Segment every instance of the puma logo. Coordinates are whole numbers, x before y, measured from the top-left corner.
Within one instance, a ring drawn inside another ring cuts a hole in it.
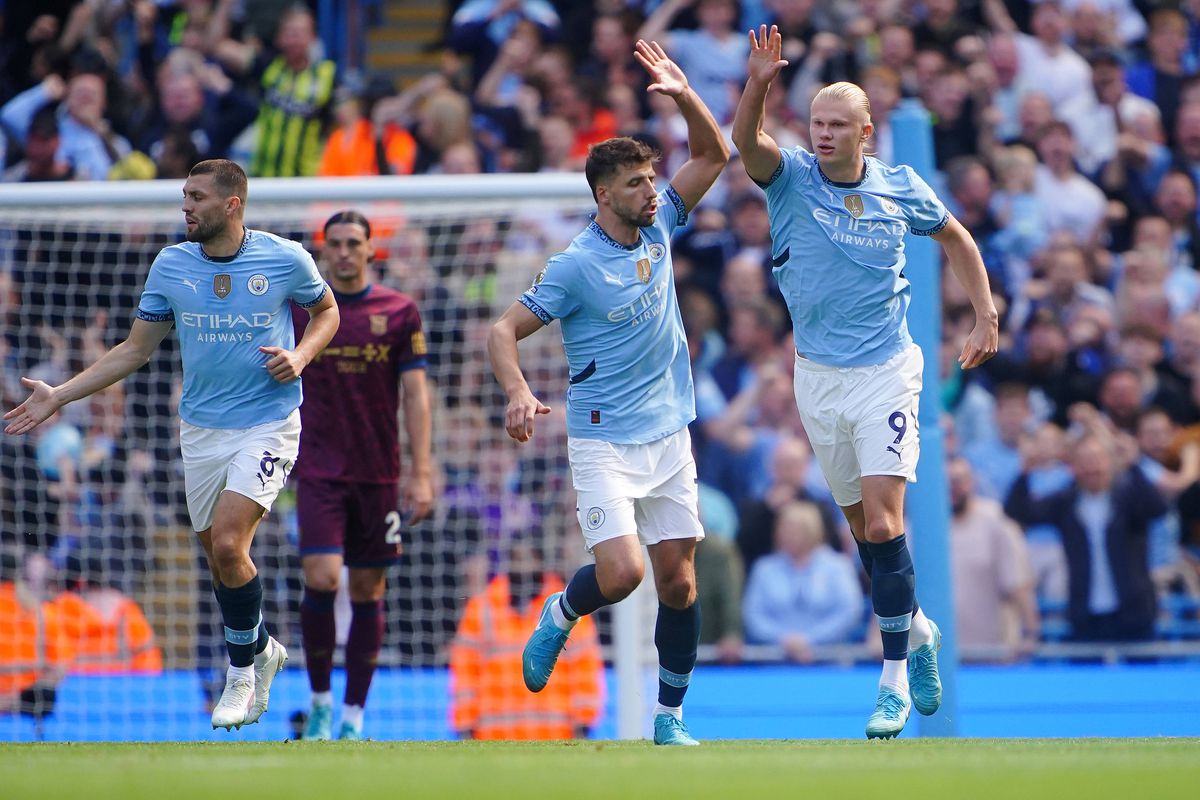
[[[887,446],[885,450],[892,452],[896,455],[899,460],[902,460],[901,452],[892,446]]]
[[[197,287],[198,285],[198,281],[195,281],[184,278],[181,278],[181,282],[195,293],[199,292],[198,291]]]

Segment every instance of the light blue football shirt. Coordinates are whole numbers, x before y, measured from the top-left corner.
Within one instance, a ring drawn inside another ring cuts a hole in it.
[[[781,164],[765,186],[771,230],[773,271],[790,313],[797,352],[817,363],[841,368],[881,364],[913,342],[905,321],[911,293],[905,271],[904,234],[931,235],[941,231],[950,218],[931,188],[908,166],[890,166],[868,156],[863,179],[853,184],[833,182],[823,174],[814,155],[798,147],[782,151]]]
[[[694,392],[686,341],[675,289],[669,242],[672,231],[687,222],[686,206],[670,186],[658,195],[658,208],[653,225],[641,229],[638,243],[630,248],[610,238],[594,220],[562,252],[552,256],[531,287],[518,300],[547,324],[558,318],[571,376],[567,397],[567,427],[569,436],[619,443],[649,443],[681,430],[695,418]]]
[[[198,243],[186,242],[164,248],[153,262],[138,308],[137,318],[153,322],[174,321],[178,330],[183,368],[183,389],[179,416],[190,424],[207,428],[240,429],[286,418],[302,401],[301,380],[284,384],[273,379],[264,366],[270,357],[258,350],[261,345],[292,349],[295,344],[289,300],[308,308],[321,301],[328,289],[311,256],[300,244],[262,231],[248,229],[239,253],[227,258],[208,257]]]

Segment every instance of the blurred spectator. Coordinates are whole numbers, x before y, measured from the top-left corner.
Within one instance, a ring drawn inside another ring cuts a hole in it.
[[[745,569],[735,543],[738,526],[736,512],[728,498],[713,488],[700,483],[699,515],[707,536],[697,545],[695,566],[699,599],[705,610],[701,620],[699,644],[715,646],[718,661],[725,663],[737,663],[741,658],[743,645],[742,620],[742,600],[745,577]]]
[[[26,553],[20,566],[6,564],[8,574],[0,582],[0,629],[5,633],[0,638],[0,712],[18,712],[41,718],[53,710],[56,688],[65,674],[73,657],[65,621],[51,601],[57,592],[55,571],[48,558],[40,553],[31,551]],[[11,574],[15,567],[19,574]],[[14,555],[11,550],[5,556]]]
[[[747,501],[741,506],[737,536],[737,545],[746,569],[751,569],[756,562],[771,551],[778,511],[795,500],[814,503],[820,511],[822,525],[823,541],[835,550],[841,550],[838,524],[829,490],[819,470],[812,469],[812,453],[806,441],[796,436],[786,436],[776,445],[770,464],[771,482],[761,499]]]
[[[514,27],[523,22],[530,22],[538,29],[542,42],[556,39],[561,21],[553,5],[545,0],[467,0],[455,11],[451,20],[448,43],[451,48],[472,58],[472,84],[476,86],[491,67],[504,42],[508,39]]]
[[[1148,639],[1152,636],[1157,604],[1147,561],[1147,537],[1150,524],[1167,510],[1160,494],[1133,461],[1137,451],[1102,431],[1093,428],[1077,436],[1070,446],[1070,459],[1074,480],[1065,488],[1037,500],[1031,496],[1027,471],[1018,476],[1005,503],[1005,513],[1023,525],[1039,523],[1053,524],[1061,534],[1069,576],[1068,614],[1072,627],[1072,638],[1078,641],[1128,641]]]
[[[998,502],[975,495],[973,471],[965,458],[952,458],[947,466],[951,510],[950,531],[951,568],[954,584],[956,623],[965,660],[979,660],[970,656],[975,649],[988,660],[1011,660],[1031,653],[1038,641],[1040,625],[1031,569],[1024,539],[1018,526],[1004,514]]]
[[[58,75],[50,75],[39,84],[10,100],[0,111],[0,121],[15,134],[23,147],[26,143],[33,117],[37,110],[47,104],[61,102],[58,107],[59,147],[57,157],[71,167],[76,178],[83,180],[105,180],[113,164],[130,153],[129,141],[114,132],[106,116],[107,90],[104,76],[91,72],[77,72],[66,83]]]
[[[1164,361],[1164,343],[1162,337],[1151,326],[1132,324],[1122,331],[1117,350],[1119,363],[1136,377],[1139,385],[1139,409],[1153,406],[1162,409],[1173,419],[1182,421],[1188,418],[1191,404],[1187,387],[1166,371]]]
[[[747,299],[729,309],[728,347],[724,356],[713,365],[711,374],[727,400],[731,400],[738,394],[748,389],[756,379],[760,365],[777,357],[778,344],[785,331],[785,312],[769,299],[761,297]]]
[[[826,545],[819,511],[814,504],[794,500],[779,509],[774,532],[775,551],[756,562],[749,574],[743,608],[746,637],[750,643],[780,645],[789,659],[803,663],[812,661],[812,647],[851,641],[862,625],[863,593],[853,564],[849,558]]]
[[[129,673],[157,674],[162,672],[163,662],[162,652],[155,642],[155,634],[139,605],[113,585],[105,576],[105,570],[99,558],[79,562],[76,575],[68,575],[69,588],[54,598],[51,604],[60,615],[75,658],[71,668],[72,673],[97,674]]]
[[[24,145],[24,158],[3,172],[0,182],[30,182],[71,180],[74,176],[74,170],[69,163],[60,159],[58,154],[60,139],[56,110],[53,105],[46,105],[33,114]]]
[[[720,125],[731,120],[738,96],[746,79],[746,62],[749,46],[746,34],[734,28],[737,23],[737,3],[733,0],[664,0],[647,19],[636,35],[637,40],[658,41],[689,77],[689,83],[708,107]],[[694,5],[698,26],[696,30],[669,27],[683,9]]]
[[[572,645],[560,656],[553,678],[543,691],[533,694],[524,688],[521,660],[516,657],[551,595],[566,586],[560,576],[546,569],[539,547],[526,538],[510,540],[501,572],[489,581],[483,591],[470,598],[450,649],[451,723],[459,738],[516,740],[585,738],[600,716],[603,706],[603,664],[595,623],[589,618],[582,619],[572,635]]]
[[[278,177],[311,176],[316,175],[332,113],[337,73],[334,61],[313,59],[313,48],[317,41],[313,14],[304,7],[292,6],[280,19],[274,42],[280,54],[268,63],[254,64],[253,71],[260,81],[262,100],[256,125],[256,144],[248,173],[253,177]]]
[[[392,122],[383,123],[378,130],[371,122],[374,108],[374,101],[390,94],[390,81],[380,78],[373,81],[364,92],[358,94],[345,85],[335,92],[334,107],[335,126],[326,143],[317,172],[318,176],[339,176],[404,175],[412,173],[416,155],[416,141],[408,131]]]
[[[997,152],[994,158],[995,167],[1000,179],[999,190],[992,195],[992,206],[995,222],[1001,229],[994,235],[993,243],[1004,271],[998,274],[989,270],[993,291],[1000,290],[1009,300],[1031,275],[1030,262],[1046,243],[1048,235],[1044,222],[1044,210],[1041,197],[1036,193],[1036,176],[1037,160],[1033,151],[1023,145],[1011,145]]]
[[[1002,501],[1007,495],[1012,483],[1021,471],[1020,443],[1023,437],[1033,432],[1034,420],[1027,386],[1010,383],[1000,385],[995,392],[995,438],[988,440],[965,441],[961,453],[972,471],[971,482],[972,491],[978,484],[980,495],[991,500]]]
[[[1090,98],[1091,82],[1090,68],[1085,60],[1071,48],[1068,39],[1070,32],[1069,20],[1058,2],[1043,2],[1034,5],[1031,21],[1032,36],[1019,32],[1010,19],[1004,25],[1005,29],[1014,34],[1018,55],[1018,82],[1025,88],[1036,87],[1065,118],[1072,106],[1087,102]]]
[[[1077,170],[1075,163],[1075,138],[1068,124],[1055,120],[1041,131],[1036,149],[1043,163],[1037,168],[1035,189],[1045,212],[1045,224],[1050,232],[1065,231],[1080,246],[1091,246],[1101,234],[1106,210],[1106,200],[1100,189]]]
[[[1165,130],[1174,130],[1183,84],[1186,76],[1183,65],[1183,56],[1188,46],[1189,34],[1187,19],[1177,9],[1159,8],[1151,13],[1149,19],[1149,32],[1146,38],[1147,58],[1129,67],[1126,71],[1126,79],[1132,92],[1154,102],[1161,112]]]

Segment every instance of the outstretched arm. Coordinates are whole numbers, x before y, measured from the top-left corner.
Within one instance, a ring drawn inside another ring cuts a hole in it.
[[[667,55],[658,43],[639,40],[636,45],[635,56],[649,74],[653,81],[647,90],[673,97],[687,125],[690,156],[670,181],[689,211],[695,207],[720,174],[728,160],[729,151],[719,127],[708,109],[691,88],[684,73]]]
[[[951,268],[968,295],[976,314],[976,323],[957,360],[964,369],[978,366],[994,356],[998,349],[998,314],[993,301],[987,275],[979,250],[970,234],[957,219],[950,215],[947,225],[933,237],[944,249]]]
[[[778,145],[762,128],[765,111],[765,98],[771,84],[788,62],[781,58],[782,38],[776,26],[771,26],[770,32],[764,24],[757,33],[749,31],[750,49],[747,71],[749,76],[735,113],[732,130],[732,138],[749,176],[760,184],[766,184],[779,166],[782,156]]]
[[[494,373],[508,399],[505,422],[506,430],[511,437],[520,442],[528,441],[533,436],[535,415],[550,413],[551,409],[543,404],[534,397],[520,367],[517,342],[543,327],[542,320],[519,302],[514,302],[494,324],[488,337],[488,349]]]
[[[32,430],[68,403],[88,396],[119,381],[145,364],[173,325],[170,321],[154,322],[136,319],[126,340],[106,352],[99,360],[79,374],[57,387],[52,387],[41,381],[21,377],[21,384],[31,390],[31,394],[22,404],[5,414],[3,418],[8,423],[5,434],[20,435]]]

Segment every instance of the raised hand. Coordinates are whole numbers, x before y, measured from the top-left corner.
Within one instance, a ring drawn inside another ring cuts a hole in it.
[[[777,26],[773,25],[768,30],[766,25],[761,25],[757,34],[754,30],[749,31],[750,51],[747,67],[747,72],[750,79],[769,84],[777,77],[780,72],[789,62],[781,58],[782,38]]]
[[[4,433],[12,435],[20,435],[32,430],[59,410],[61,404],[54,396],[53,389],[46,383],[22,377],[20,381],[21,385],[31,390],[31,395],[20,405],[3,415],[3,419],[8,423]]]
[[[646,89],[650,92],[656,92],[673,97],[681,95],[688,87],[688,82],[684,73],[667,55],[660,45],[656,42],[647,43],[643,40],[638,40],[635,46],[635,57],[647,71],[653,82]]]

